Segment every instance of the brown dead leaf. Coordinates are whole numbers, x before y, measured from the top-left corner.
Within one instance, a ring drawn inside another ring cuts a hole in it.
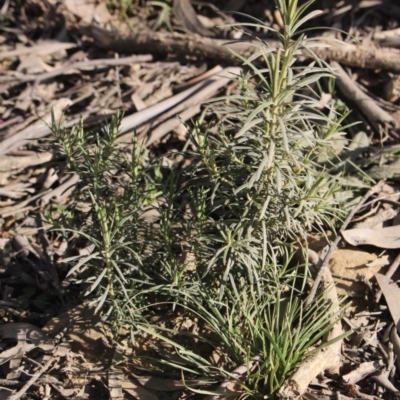
[[[95,0],[64,0],[64,5],[71,13],[80,18],[82,23],[90,24],[94,18],[95,4]]]
[[[112,18],[110,13],[109,13],[105,3],[101,2],[97,5],[97,1],[93,0],[64,0],[64,4],[67,9],[73,14],[77,16],[81,19],[81,22],[89,24],[94,21],[100,24],[105,24],[109,22]]]
[[[21,60],[17,68],[17,71],[22,73],[25,74],[37,74],[45,72],[48,72],[53,69],[43,61],[38,55],[33,54],[26,57],[21,57]]]
[[[21,91],[16,100],[14,105],[15,109],[17,109],[26,112],[32,108],[33,106],[33,100],[31,96],[32,92],[32,88],[30,87],[26,87],[25,89]]]
[[[400,327],[400,310],[399,306],[400,300],[400,289],[397,284],[397,283],[392,280],[384,275],[377,273],[375,276],[384,296],[390,312],[393,320],[398,331]]]
[[[45,84],[37,85],[33,93],[35,97],[41,99],[41,101],[46,103],[47,104],[51,104],[51,103],[55,97],[56,93],[59,88],[59,82],[55,81],[54,82],[47,84]]]
[[[382,248],[389,249],[395,249],[400,248],[400,226],[393,226],[375,230],[371,229],[351,229],[343,231],[342,235],[346,242],[354,246],[365,245],[371,245]]]
[[[210,357],[210,360],[215,367],[222,368],[227,362],[227,356],[225,352],[222,347],[216,347],[213,351]]]
[[[27,183],[15,183],[7,185],[4,189],[0,187],[0,196],[7,197],[11,199],[18,199],[24,197],[28,193],[34,193],[35,189],[31,188],[31,184]]]
[[[201,22],[197,17],[197,15],[191,4],[190,0],[174,0],[173,5],[173,12],[175,17],[184,28],[189,31],[197,34],[201,36],[215,37],[214,32],[203,26]]]

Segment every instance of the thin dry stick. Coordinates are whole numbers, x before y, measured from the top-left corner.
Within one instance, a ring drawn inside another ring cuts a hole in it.
[[[7,399],[9,400],[19,400],[28,390],[41,376],[42,374],[48,370],[55,359],[55,357],[50,357],[49,359],[43,367],[41,366],[38,372],[34,374],[28,382],[16,393],[12,395]]]
[[[306,301],[306,306],[310,305],[314,299],[318,288],[325,270],[328,266],[328,264],[333,254],[336,249],[342,238],[340,235],[347,227],[355,215],[360,209],[367,200],[374,194],[380,191],[385,181],[379,181],[376,185],[369,189],[363,197],[358,204],[350,213],[344,222],[335,240],[331,244],[328,252],[325,257],[323,262],[318,272],[311,290],[309,295]]]

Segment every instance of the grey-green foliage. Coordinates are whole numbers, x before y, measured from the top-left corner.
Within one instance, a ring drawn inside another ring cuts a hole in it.
[[[191,141],[195,147],[194,156],[197,162],[193,175],[195,181],[209,182],[201,188],[206,194],[206,201],[216,219],[214,230],[219,249],[209,263],[207,271],[218,267],[223,269],[223,282],[227,281],[229,274],[236,268],[249,271],[250,281],[257,279],[257,269],[263,268],[267,257],[273,258],[279,254],[280,243],[304,240],[311,227],[321,230],[330,225],[338,213],[335,197],[337,186],[332,178],[324,170],[321,164],[334,156],[333,142],[340,134],[338,130],[340,123],[333,109],[320,110],[317,96],[312,89],[312,84],[324,77],[332,77],[332,71],[318,59],[299,66],[295,62],[305,52],[312,54],[312,41],[303,33],[297,33],[298,28],[315,14],[302,15],[309,3],[297,9],[297,0],[280,0],[276,2],[284,21],[283,33],[274,32],[281,43],[281,48],[270,48],[260,41],[258,50],[251,58],[242,60],[246,70],[238,79],[239,93],[223,100],[214,107],[220,110],[220,121],[213,133],[197,125]]]
[[[289,250],[285,263],[280,265],[280,270],[276,271],[274,279],[262,277],[256,284],[249,284],[245,277],[233,282],[226,288],[224,298],[220,301],[210,296],[210,288],[205,284],[200,284],[200,289],[196,296],[188,296],[186,309],[193,320],[198,317],[200,327],[205,321],[208,334],[202,335],[185,331],[181,332],[163,326],[156,326],[141,322],[136,325],[138,331],[150,334],[167,343],[174,348],[174,357],[158,361],[173,368],[182,369],[182,374],[203,377],[204,383],[211,382],[205,389],[193,388],[188,382],[188,387],[195,392],[205,395],[238,395],[244,399],[272,398],[288,376],[303,358],[342,338],[335,338],[328,344],[323,339],[334,323],[340,319],[339,305],[325,300],[326,293],[319,293],[310,306],[306,306],[303,293],[306,282],[303,265],[291,266]],[[199,342],[207,344],[217,348],[216,355],[221,355],[217,365],[202,352],[198,352]],[[212,382],[230,378],[229,389],[225,388],[223,392],[211,388]],[[239,366],[241,372],[236,371]]]
[[[186,246],[194,255],[194,264],[201,283],[196,285],[199,295],[193,296],[184,285],[178,286],[179,296],[185,295],[185,304],[210,326],[226,358],[225,366],[218,368],[190,348],[175,344],[176,351],[208,376],[218,375],[229,376],[236,382],[242,397],[259,398],[274,394],[296,365],[314,345],[318,345],[337,314],[337,305],[327,304],[322,295],[307,308],[304,302],[306,266],[293,267],[293,246],[306,240],[307,233],[312,229],[323,230],[335,223],[340,215],[336,195],[339,188],[327,171],[335,156],[333,141],[339,139],[340,119],[333,108],[321,109],[313,84],[323,78],[333,77],[331,69],[318,59],[300,66],[295,61],[305,52],[312,54],[312,42],[296,30],[314,14],[303,16],[307,5],[298,8],[296,0],[279,1],[275,3],[284,19],[284,33],[274,32],[281,43],[281,48],[268,48],[260,41],[259,50],[251,59],[242,59],[246,70],[238,79],[239,93],[215,103],[213,108],[219,115],[219,122],[206,129],[198,123],[191,135],[193,167],[187,171],[184,186],[192,199],[192,209],[186,216],[185,225],[190,233],[186,238]],[[248,366],[257,356],[260,361],[257,369],[244,372],[245,379],[239,379],[230,372],[237,366]],[[159,337],[173,344],[164,330]],[[137,328],[150,332],[146,326]]]
[[[284,288],[291,288],[301,272],[288,269],[288,260],[292,257],[294,244],[306,241],[306,233],[313,228],[322,230],[337,219],[338,213],[335,197],[336,185],[323,168],[334,154],[332,142],[338,135],[339,122],[333,109],[320,110],[312,85],[322,78],[332,76],[330,68],[317,59],[305,65],[295,63],[302,53],[312,54],[312,42],[297,29],[314,14],[304,14],[308,4],[298,7],[297,0],[277,0],[276,4],[284,21],[283,33],[274,32],[282,45],[278,48],[270,48],[260,41],[258,52],[248,59],[243,59],[245,71],[238,79],[239,92],[215,104],[220,122],[206,129],[198,122],[190,137],[191,151],[185,154],[193,162],[184,172],[162,167],[160,161],[150,162],[144,147],[135,140],[131,143],[132,150],[129,156],[117,140],[120,117],[116,116],[101,132],[85,133],[81,123],[69,132],[53,120],[52,128],[58,141],[58,153],[65,157],[68,171],[79,175],[80,182],[74,194],[75,204],[56,224],[68,234],[77,233],[93,248],[89,255],[71,257],[64,261],[72,264],[69,274],[87,285],[86,294],[91,294],[100,307],[107,304],[107,313],[134,327],[140,317],[149,312],[149,304],[167,302],[188,306],[206,320],[212,312],[219,313],[222,306],[233,315],[246,294],[238,291],[246,287],[250,294],[241,313],[253,316],[256,331],[264,322],[251,309],[260,301],[273,316],[279,314],[274,308],[285,300],[271,295],[264,289],[270,285],[281,288],[275,294],[284,297]],[[233,335],[221,341],[231,346],[232,362],[255,355],[258,343],[250,343],[254,338],[254,329],[243,327],[243,341],[239,344]],[[280,373],[279,383],[306,349],[293,347],[280,361],[286,366]],[[302,291],[294,293],[288,294],[297,313],[302,311]],[[274,329],[270,340],[277,340],[278,329]],[[267,384],[272,391],[277,386],[269,380]],[[148,219],[150,210],[155,213],[156,219]],[[296,327],[301,335],[303,327],[300,321]],[[246,340],[249,344],[249,355],[245,347]],[[239,302],[233,302],[233,293]],[[326,329],[326,320],[320,329]]]
[[[91,254],[71,257],[64,261],[71,264],[70,275],[87,286],[86,294],[90,294],[100,307],[107,304],[106,313],[131,326],[133,336],[144,330],[171,342],[180,354],[199,367],[190,373],[230,376],[227,370],[262,354],[260,368],[244,382],[238,381],[247,395],[255,397],[274,392],[312,343],[316,343],[329,328],[331,309],[321,297],[306,310],[303,295],[307,270],[292,261],[295,246],[304,242],[310,229],[323,229],[336,221],[339,213],[335,196],[338,187],[325,170],[334,154],[333,142],[339,135],[340,120],[333,109],[320,109],[313,84],[325,77],[332,77],[331,69],[316,58],[307,64],[297,62],[302,53],[312,54],[312,42],[298,29],[314,14],[304,14],[310,2],[298,7],[298,0],[275,0],[285,25],[282,32],[274,32],[282,45],[278,48],[270,48],[260,41],[258,52],[248,59],[243,59],[244,72],[238,79],[238,93],[216,102],[214,108],[219,117],[218,122],[206,128],[197,122],[189,138],[191,151],[183,155],[192,161],[184,171],[163,167],[160,161],[150,162],[145,148],[134,139],[128,156],[125,146],[117,143],[120,115],[116,117],[99,132],[84,132],[82,122],[70,131],[53,121],[51,126],[58,142],[57,153],[65,158],[67,171],[79,175],[80,181],[74,193],[74,203],[54,224],[68,235],[78,233],[91,248]],[[227,354],[227,363],[218,369],[198,354],[171,339],[176,332],[161,335],[146,320],[154,303],[183,306],[195,313],[212,329],[216,342]],[[282,306],[286,311],[282,320]]]
[[[47,217],[52,221],[56,229],[62,230],[66,236],[77,234],[84,239],[90,250],[88,255],[73,256],[63,261],[73,265],[68,275],[76,276],[77,282],[84,282],[87,288],[85,294],[94,294],[99,307],[106,303],[117,313],[121,312],[121,304],[129,302],[133,316],[135,305],[139,303],[133,301],[138,294],[138,286],[144,291],[153,282],[143,265],[150,256],[153,245],[147,239],[152,236],[151,226],[143,222],[143,215],[150,207],[151,202],[157,197],[155,182],[160,171],[158,163],[149,167],[144,147],[133,139],[130,154],[123,151],[123,147],[116,142],[121,116],[118,114],[98,132],[85,132],[82,121],[70,131],[62,125],[58,125],[53,117],[51,128],[57,139],[56,154],[65,158],[67,172],[79,175],[79,181],[73,193],[73,204],[54,221],[48,212]]]

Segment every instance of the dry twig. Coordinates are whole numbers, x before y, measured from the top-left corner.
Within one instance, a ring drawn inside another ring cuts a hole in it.
[[[41,376],[42,374],[48,370],[55,359],[55,357],[50,357],[45,364],[45,365],[39,367],[39,371],[33,375],[25,385],[16,393],[12,395],[7,399],[9,400],[19,400],[29,389]]]
[[[334,69],[338,72],[336,81],[341,91],[346,97],[355,102],[374,127],[379,131],[379,125],[387,126],[388,125],[394,127],[395,123],[394,119],[372,99],[359,88],[354,80],[349,77],[337,61],[332,61],[331,64]]]

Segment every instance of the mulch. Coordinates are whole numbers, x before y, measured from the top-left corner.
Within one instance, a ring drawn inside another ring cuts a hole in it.
[[[127,143],[135,135],[145,142],[152,158],[162,157],[171,164],[177,161],[173,154],[184,148],[193,119],[203,111],[207,122],[214,116],[208,100],[236,91],[234,76],[240,72],[241,63],[231,52],[247,57],[254,51],[253,43],[262,40],[266,45],[277,46],[277,42],[266,29],[246,27],[244,35],[231,25],[245,20],[243,13],[258,18],[276,30],[282,29],[282,21],[271,1],[218,0],[212,3],[178,0],[162,7],[143,1],[133,1],[127,15],[99,0],[4,0],[0,11],[0,302],[0,399],[155,399],[206,398],[188,390],[179,376],[150,366],[130,364],[129,333],[122,330],[117,344],[87,303],[80,304],[75,300],[79,291],[71,287],[61,262],[67,251],[68,243],[54,232],[45,232],[49,225],[43,222],[42,211],[70,206],[77,179],[64,172],[62,161],[53,158],[50,123],[52,113],[70,127],[82,119],[86,129],[96,129],[119,110],[124,113],[118,141]],[[343,327],[354,332],[343,341],[337,372],[322,371],[311,381],[302,397],[306,399],[392,399],[400,396],[399,289],[397,283],[399,219],[400,133],[400,6],[391,0],[349,1],[318,0],[310,8],[323,10],[308,23],[308,28],[325,27],[309,34],[328,46],[314,48],[315,53],[334,68],[338,76],[335,91],[325,87],[321,102],[336,101],[340,110],[353,110],[344,121],[346,173],[350,183],[363,189],[383,181],[352,220],[351,228],[341,233],[344,239],[330,259],[330,271],[337,284],[338,294],[352,299]],[[175,328],[195,329],[196,323],[188,315],[171,316]],[[165,354],[156,349],[156,343],[142,342],[141,352],[162,358]],[[322,257],[327,243],[317,238],[310,246]],[[216,388],[208,383],[187,379],[187,387]],[[305,53],[299,61],[305,63],[311,55]],[[67,287],[69,295],[61,295]]]

